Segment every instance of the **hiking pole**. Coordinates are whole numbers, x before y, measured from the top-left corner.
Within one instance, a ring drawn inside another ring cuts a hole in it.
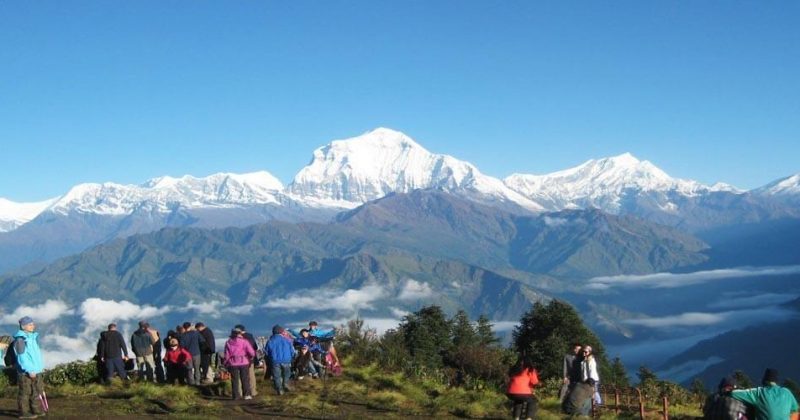
[[[49,406],[46,395],[45,391],[41,391],[43,392],[39,395],[39,399],[43,410],[46,414],[49,410]]]

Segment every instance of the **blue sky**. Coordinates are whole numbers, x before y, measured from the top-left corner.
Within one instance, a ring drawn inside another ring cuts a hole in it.
[[[313,149],[333,139],[354,136],[381,125],[404,131],[430,150],[468,160],[488,174],[503,177],[515,172],[542,173],[563,169],[593,158],[628,152],[651,161],[674,176],[707,182],[725,181],[747,189],[800,171],[800,2],[710,1],[613,2],[527,1],[181,1],[90,2],[76,1],[0,1],[0,197],[29,202],[63,194],[75,183],[92,182],[140,183],[155,176],[268,170],[286,183],[310,159]]]

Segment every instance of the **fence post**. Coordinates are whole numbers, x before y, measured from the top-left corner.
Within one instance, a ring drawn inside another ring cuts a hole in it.
[[[669,420],[669,412],[668,414],[669,408],[669,404],[668,397],[665,395],[663,398],[663,420]]]
[[[636,391],[638,396],[639,401],[639,405],[640,419],[644,420],[645,416],[645,408],[644,401],[641,390],[639,388],[635,388]]]
[[[620,414],[620,397],[619,390],[616,386],[614,389],[615,410],[615,414],[618,415]]]

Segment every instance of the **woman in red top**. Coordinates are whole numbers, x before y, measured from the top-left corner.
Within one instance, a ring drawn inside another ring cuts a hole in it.
[[[167,381],[171,386],[177,379],[180,384],[187,384],[192,364],[192,356],[187,350],[179,346],[179,341],[175,338],[169,339],[169,345],[163,360],[167,369]]]
[[[534,418],[538,407],[538,402],[534,395],[533,387],[539,383],[538,376],[530,360],[524,358],[516,365],[509,370],[509,383],[506,395],[513,401],[513,408],[512,413],[515,420],[520,419],[524,405],[528,405],[525,418],[529,420]]]

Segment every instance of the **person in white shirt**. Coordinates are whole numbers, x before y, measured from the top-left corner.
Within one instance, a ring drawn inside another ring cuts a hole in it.
[[[583,359],[581,362],[581,370],[582,380],[584,383],[588,383],[594,387],[595,391],[593,397],[595,404],[603,404],[598,390],[600,380],[595,357],[593,355],[592,347],[588,345],[583,347]]]

